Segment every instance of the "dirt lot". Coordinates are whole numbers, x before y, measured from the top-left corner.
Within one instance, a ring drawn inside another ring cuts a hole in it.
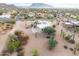
[[[11,32],[10,30],[10,33],[14,32],[16,30],[21,30],[25,33],[30,36],[30,38],[28,42],[24,47],[24,51],[25,51],[24,55],[28,56],[32,55],[32,50],[33,48],[37,48],[40,56],[73,56],[73,52],[69,50],[71,49],[69,48],[73,48],[74,46],[74,45],[69,43],[64,40],[60,34],[62,28],[62,24],[60,22],[60,25],[57,25],[56,28],[56,35],[55,39],[56,39],[58,43],[56,47],[54,48],[56,49],[50,50],[52,51],[48,50],[48,39],[44,37],[42,33],[38,34],[37,39],[34,34],[34,32],[33,34],[31,28],[26,29],[25,27],[31,24],[31,22],[29,21],[26,22],[26,21],[21,22],[23,21],[17,21],[15,27],[14,25],[14,30],[13,28]],[[2,51],[2,47],[3,49],[5,47],[6,37],[7,39],[7,34],[3,35],[0,35],[0,51]],[[68,49],[64,49],[64,45],[67,45],[68,47]],[[78,37],[76,37],[76,40],[78,40]],[[57,21],[53,22],[56,23],[56,22]]]

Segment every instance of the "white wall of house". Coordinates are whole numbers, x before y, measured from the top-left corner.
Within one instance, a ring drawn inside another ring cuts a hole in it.
[[[48,21],[43,21],[39,20],[37,21],[38,23],[36,28],[33,28],[32,26],[32,32],[34,33],[38,32],[39,34],[43,28],[44,29],[46,27],[52,27],[52,23]]]

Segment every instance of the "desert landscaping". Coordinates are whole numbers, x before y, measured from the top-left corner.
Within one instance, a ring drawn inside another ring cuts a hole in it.
[[[79,10],[67,9],[68,10],[64,9],[37,9],[21,8],[23,9],[19,8],[17,8],[13,7],[15,8],[10,7],[6,8],[5,7],[1,7],[0,10],[0,55],[3,56],[78,56],[79,54],[79,14],[78,12]]]

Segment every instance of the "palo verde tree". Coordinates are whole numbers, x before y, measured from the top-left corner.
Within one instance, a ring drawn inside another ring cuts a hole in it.
[[[53,35],[54,36],[56,31],[55,30],[55,29],[51,27],[47,27],[43,29],[42,28],[42,32],[48,34],[49,35]]]

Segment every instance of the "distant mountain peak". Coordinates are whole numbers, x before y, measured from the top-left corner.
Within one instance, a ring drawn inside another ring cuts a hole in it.
[[[29,7],[34,8],[52,8],[53,6],[47,4],[41,3],[31,3],[33,4]]]

